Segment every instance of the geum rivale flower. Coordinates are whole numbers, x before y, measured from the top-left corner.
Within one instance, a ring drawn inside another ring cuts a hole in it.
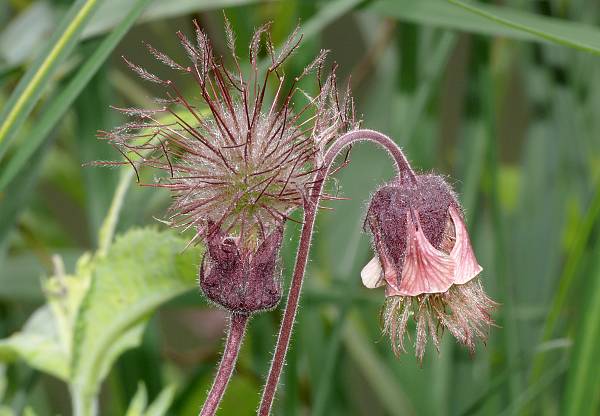
[[[476,339],[486,340],[489,326],[493,323],[490,313],[496,305],[484,292],[477,277],[482,270],[474,255],[461,208],[452,189],[441,176],[430,174],[420,174],[412,177],[402,176],[391,183],[379,188],[373,196],[368,209],[366,221],[372,234],[376,255],[362,270],[361,277],[364,284],[370,288],[385,286],[386,301],[382,313],[384,332],[390,336],[394,353],[405,352],[404,340],[407,335],[407,326],[411,317],[416,324],[415,354],[422,361],[428,334],[439,351],[441,332],[446,329],[473,353]]]

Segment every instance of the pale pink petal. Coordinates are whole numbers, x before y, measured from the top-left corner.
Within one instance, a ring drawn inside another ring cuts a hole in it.
[[[419,219],[418,214],[415,214],[416,218],[416,225],[414,224],[410,213],[407,213],[407,249],[403,267],[401,281],[396,294],[386,291],[386,295],[391,295],[414,296],[426,293],[443,293],[447,291],[454,282],[454,260],[446,254],[432,246],[423,233]]]
[[[364,286],[370,289],[376,288],[385,285],[385,282],[383,278],[383,272],[379,261],[377,257],[374,257],[365,265],[361,271],[361,279]]]
[[[471,245],[467,229],[462,217],[457,208],[450,206],[449,211],[450,215],[455,226],[455,231],[456,241],[451,251],[450,256],[456,263],[454,279],[457,284],[462,284],[466,283],[474,278],[482,271],[482,267],[478,264]]]

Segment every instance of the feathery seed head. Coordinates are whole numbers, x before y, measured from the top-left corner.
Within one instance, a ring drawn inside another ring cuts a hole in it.
[[[319,90],[315,98],[299,93],[298,80],[314,73],[319,77],[327,54],[324,50],[297,76],[290,78],[284,73],[283,64],[298,46],[302,37],[297,27],[279,50],[274,47],[269,36],[269,23],[260,27],[251,39],[249,50],[250,72],[245,76],[236,53],[235,38],[229,22],[225,19],[226,40],[231,56],[232,65],[229,69],[221,58],[215,57],[210,40],[195,21],[195,41],[190,41],[181,31],[176,34],[190,61],[183,65],[147,44],[148,50],[161,63],[195,80],[201,100],[186,98],[173,81],[163,79],[125,59],[128,66],[142,78],[164,87],[165,97],[158,100],[156,109],[119,108],[133,121],[102,135],[136,168],[145,166],[164,171],[165,175],[146,185],[170,189],[173,199],[168,220],[175,227],[197,230],[193,241],[206,240],[218,230],[233,238],[246,250],[256,250],[267,237],[280,228],[292,210],[301,205],[312,190],[315,173],[322,168],[322,157],[330,142],[341,133],[356,127],[353,117],[353,104],[349,93],[341,100],[338,95],[334,70],[324,82],[318,81]],[[264,43],[267,57],[265,69],[258,57]],[[292,110],[293,99],[305,101],[296,112]],[[98,162],[111,165],[123,162]]]

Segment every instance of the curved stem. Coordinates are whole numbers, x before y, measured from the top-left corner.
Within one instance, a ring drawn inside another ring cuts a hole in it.
[[[287,352],[295,319],[312,238],[316,214],[325,180],[335,159],[344,148],[358,141],[370,141],[383,147],[391,155],[394,160],[400,181],[405,179],[415,182],[416,177],[401,149],[393,140],[381,133],[371,130],[357,130],[347,133],[338,138],[326,153],[322,169],[318,170],[313,191],[304,208],[304,221],[297,254],[295,267],[277,342],[266,384],[264,388],[258,414],[262,416],[269,416],[272,404]]]
[[[200,412],[199,416],[211,416],[215,414],[223,396],[234,369],[247,324],[249,315],[231,312],[230,323],[225,347],[221,361],[211,389]]]

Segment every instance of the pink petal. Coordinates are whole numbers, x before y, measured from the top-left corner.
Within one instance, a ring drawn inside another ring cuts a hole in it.
[[[396,289],[398,280],[397,269],[390,259],[384,255],[380,257],[380,264],[383,270],[384,284],[387,284],[386,293],[387,294],[388,288]]]
[[[456,241],[451,251],[450,256],[456,263],[454,279],[457,284],[462,284],[466,283],[474,278],[482,271],[482,267],[478,264],[471,245],[467,229],[462,217],[457,208],[450,206],[449,211],[450,215],[455,226]]]
[[[413,221],[411,215],[407,212],[407,249],[404,262],[401,281],[396,293],[392,293],[388,290],[386,295],[393,295],[414,296],[425,293],[442,293],[447,291],[454,282],[454,271],[455,267],[454,260],[449,256],[433,247],[424,234],[422,230],[418,215],[416,213],[416,227]]]

